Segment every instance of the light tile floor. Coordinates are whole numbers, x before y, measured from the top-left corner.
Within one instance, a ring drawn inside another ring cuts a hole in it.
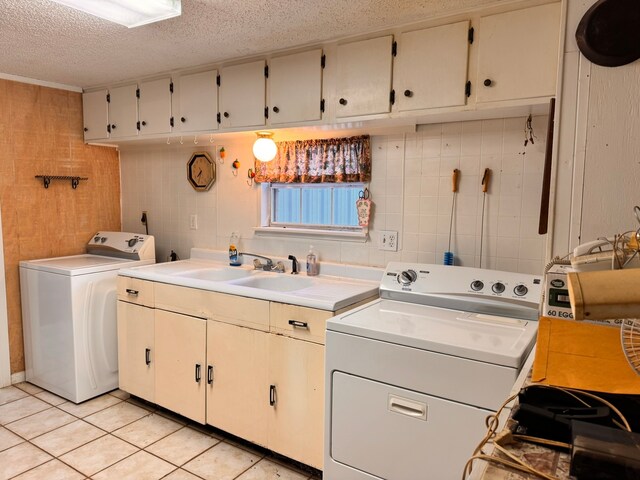
[[[321,478],[318,472],[301,470],[298,466],[286,462],[267,451],[244,443],[215,429],[195,424],[172,413],[129,397],[128,393],[118,390],[76,405],[27,382],[0,389],[0,480],[14,479],[25,480],[81,480],[89,478],[99,480],[199,480],[317,480]]]

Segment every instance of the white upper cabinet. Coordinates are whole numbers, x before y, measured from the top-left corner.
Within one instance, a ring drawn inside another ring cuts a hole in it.
[[[466,103],[465,87],[467,80],[467,65],[469,42],[469,21],[463,21],[457,23],[404,33],[399,38],[396,58],[394,62],[394,85],[398,111],[406,111],[441,107],[462,106]]]
[[[265,79],[265,60],[221,68],[220,73],[219,95],[220,119],[222,128],[229,128],[251,126],[265,126],[265,94],[266,90]]]
[[[144,135],[171,133],[171,95],[172,87],[170,78],[163,78],[157,80],[141,82],[139,93],[139,125],[140,133]]]
[[[216,118],[218,110],[218,94],[216,82],[217,70],[209,71],[186,75],[182,75],[175,83],[173,98],[174,131],[183,132],[195,132],[215,130],[219,127]]]
[[[393,35],[381,37],[339,45],[337,49],[336,98],[336,117],[346,117],[385,113],[390,112],[391,104],[390,100],[392,67],[392,51]]]
[[[322,116],[321,108],[322,94],[322,49],[274,58],[270,61],[269,70],[269,94],[270,110],[269,117],[271,125],[320,120]]]
[[[510,12],[482,17],[479,26],[476,30],[476,38],[479,44],[478,84],[475,88],[478,102],[486,102],[549,96],[555,95],[558,57],[560,22],[560,3],[553,3]]]
[[[138,134],[137,124],[138,118],[138,113],[137,84],[124,86],[110,89],[109,117],[110,129],[110,138],[134,137]]]
[[[83,93],[83,110],[84,132],[84,140],[89,141],[109,138],[108,124],[109,124],[107,96],[109,92],[105,89],[93,92]]]

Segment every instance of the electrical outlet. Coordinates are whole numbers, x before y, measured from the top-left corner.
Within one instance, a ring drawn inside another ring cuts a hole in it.
[[[190,229],[197,230],[198,228],[198,221],[197,214],[193,214],[191,215],[190,216]]]
[[[379,244],[379,249],[389,251],[398,251],[398,231],[380,231]]]

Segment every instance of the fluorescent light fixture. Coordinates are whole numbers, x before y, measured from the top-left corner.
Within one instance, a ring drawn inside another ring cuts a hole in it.
[[[131,28],[167,19],[181,15],[181,0],[52,0],[55,2],[113,22]]]

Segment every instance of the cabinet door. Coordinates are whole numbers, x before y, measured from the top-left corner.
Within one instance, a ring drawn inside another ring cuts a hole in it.
[[[270,361],[269,374],[270,386],[274,390],[269,420],[269,431],[268,448],[301,462],[319,469],[323,467],[324,372],[324,346],[317,344],[276,335],[270,335],[269,352]]]
[[[391,35],[382,37],[340,45],[337,49],[337,78],[336,113],[337,117],[344,117],[383,113],[388,113],[390,109],[390,101],[392,62],[392,45],[393,37]]]
[[[194,132],[215,130],[219,128],[216,118],[218,110],[218,88],[216,83],[217,69],[188,75],[181,76],[177,83],[177,90],[174,94],[174,125],[176,130],[182,132]]]
[[[468,37],[469,21],[463,21],[458,23],[405,33],[401,37],[398,43],[398,50],[394,68],[394,81],[399,112],[422,109],[465,105],[466,101],[465,86],[467,79],[468,47]]]
[[[560,22],[560,3],[553,3],[510,12],[482,17],[477,32],[479,47],[478,84],[476,88],[478,102],[485,102],[546,96],[551,96],[555,94]]]
[[[140,85],[139,109],[140,133],[144,135],[170,133],[171,129],[170,123],[171,117],[171,78],[164,78],[152,81],[142,82]]]
[[[83,111],[84,133],[84,140],[89,141],[109,138],[108,125],[109,121],[108,114],[108,107],[107,96],[108,92],[106,89],[93,92],[83,93]]]
[[[206,420],[209,424],[262,446],[267,446],[267,424],[266,417],[269,406],[269,384],[267,380],[267,350],[269,333],[210,320],[207,326],[207,413]]]
[[[119,386],[122,390],[151,402],[155,402],[155,376],[156,354],[154,344],[154,310],[149,308],[121,301],[117,301],[118,360],[119,372]]]
[[[263,126],[265,122],[265,62],[262,60],[254,62],[223,68],[220,72],[220,84],[219,91],[220,97],[221,127],[226,128],[250,126]]]
[[[205,424],[206,356],[206,320],[161,310],[155,310],[156,377],[156,403],[200,423]]]
[[[322,68],[321,63],[322,49],[274,58],[270,62],[269,70],[270,116],[270,123],[274,125],[278,124],[317,120],[321,120],[322,80]]]
[[[137,85],[134,84],[110,89],[109,117],[110,127],[110,138],[116,138],[136,136],[138,133],[137,127],[138,113]]]

